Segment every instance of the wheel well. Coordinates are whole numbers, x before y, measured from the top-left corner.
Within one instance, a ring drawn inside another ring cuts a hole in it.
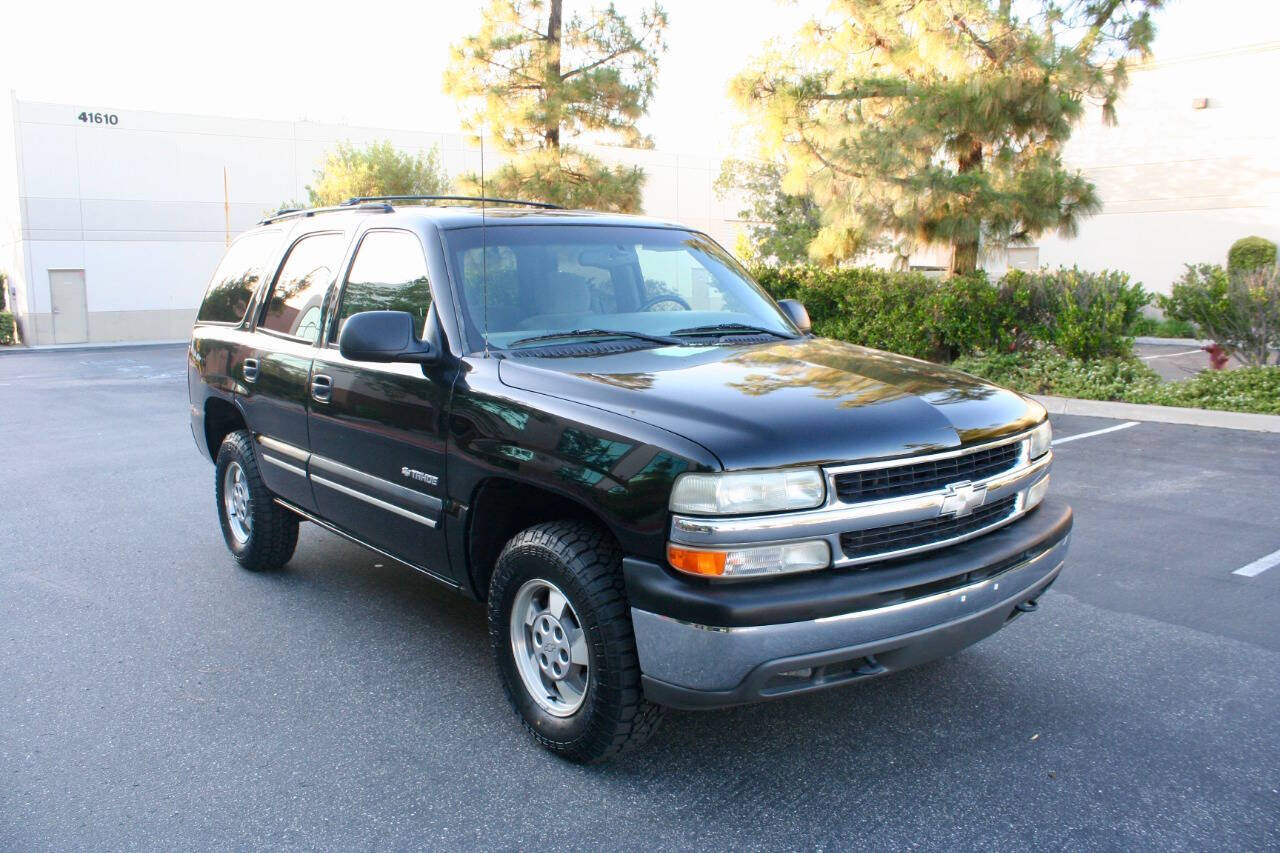
[[[206,441],[210,457],[216,461],[219,449],[226,436],[236,430],[245,428],[246,424],[240,410],[231,403],[216,397],[212,397],[206,402],[204,424]]]
[[[572,519],[590,522],[609,532],[608,527],[599,516],[578,502],[551,491],[519,482],[501,479],[489,479],[479,486],[469,509],[466,541],[468,570],[477,596],[482,600],[486,599],[490,579],[498,556],[505,545],[515,534],[533,525],[548,521]]]

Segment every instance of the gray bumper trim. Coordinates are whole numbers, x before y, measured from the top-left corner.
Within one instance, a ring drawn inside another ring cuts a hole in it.
[[[1018,606],[1034,599],[1055,580],[1062,567],[1069,544],[1069,535],[1043,552],[995,576],[969,585],[889,606],[800,622],[732,628],[697,625],[635,608],[631,613],[647,694],[656,701],[680,707],[710,707],[740,703],[826,687],[903,668],[953,653],[995,632],[1019,612]],[[812,668],[807,676],[779,679],[779,675]],[[852,661],[858,665],[842,668],[831,665]],[[840,671],[829,677],[828,668]]]

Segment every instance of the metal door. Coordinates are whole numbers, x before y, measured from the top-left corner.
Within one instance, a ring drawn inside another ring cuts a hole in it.
[[[49,274],[52,321],[54,343],[62,344],[86,342],[88,338],[87,305],[84,269],[75,270],[50,270]]]

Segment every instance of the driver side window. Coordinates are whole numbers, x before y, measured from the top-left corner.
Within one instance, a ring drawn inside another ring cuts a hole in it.
[[[424,337],[426,318],[432,301],[426,263],[421,244],[415,235],[406,231],[379,230],[368,232],[361,241],[344,285],[331,341],[336,341],[346,319],[355,313],[377,310],[405,311],[413,315],[418,336]]]

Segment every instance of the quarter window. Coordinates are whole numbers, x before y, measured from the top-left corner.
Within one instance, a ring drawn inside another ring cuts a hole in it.
[[[405,311],[412,314],[420,337],[425,334],[425,320],[432,301],[425,259],[418,238],[407,231],[370,231],[362,239],[344,286],[337,320],[331,340],[336,340],[344,321],[355,313],[377,310]]]
[[[214,274],[197,315],[197,322],[228,323],[238,324],[243,320],[246,310],[261,279],[271,251],[280,240],[280,232],[274,230],[246,235],[236,240],[227,251]]]
[[[314,343],[318,339],[321,323],[323,302],[328,286],[332,281],[346,243],[344,235],[337,233],[323,233],[304,237],[292,247],[276,281],[259,327]]]

